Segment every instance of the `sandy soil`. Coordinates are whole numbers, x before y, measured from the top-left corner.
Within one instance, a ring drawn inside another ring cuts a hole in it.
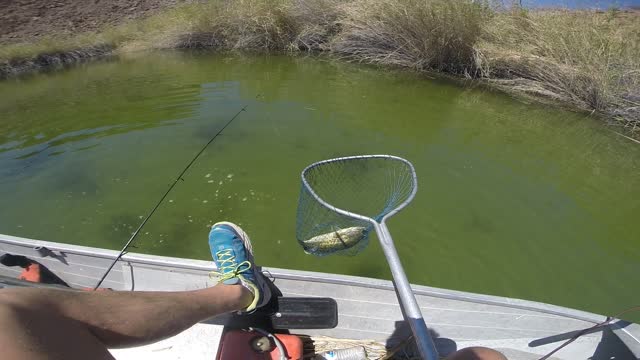
[[[96,30],[106,25],[118,24],[133,19],[149,15],[161,9],[189,1],[187,0],[0,0],[0,44],[5,44],[29,41],[48,35],[69,35],[81,32]]]

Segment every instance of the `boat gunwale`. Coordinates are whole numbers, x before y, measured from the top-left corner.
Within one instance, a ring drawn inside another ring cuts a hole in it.
[[[414,294],[450,300],[469,302],[487,305],[501,306],[565,317],[593,323],[599,323],[606,320],[606,316],[561,306],[529,300],[490,295],[433,287],[422,285],[411,284]],[[261,269],[275,278],[322,283],[336,284],[394,291],[393,283],[389,280],[378,279],[347,275],[266,267]],[[26,246],[31,245],[35,248],[41,246],[51,250],[112,260],[117,257],[118,252],[114,250],[39,240],[0,234],[0,243],[6,243],[18,246]],[[216,269],[214,263],[202,260],[135,253],[126,253],[121,257],[120,262],[164,267],[168,266],[178,269],[204,271],[212,271]]]
[[[596,324],[608,320],[606,316],[575,309],[534,301],[468,292],[420,285],[411,284],[414,294],[431,297],[487,305],[498,306],[558,316],[589,322]],[[261,268],[276,279],[282,279],[332,284],[336,284],[391,291],[395,291],[392,281],[387,280],[336,274],[266,267]],[[97,258],[112,260],[116,258],[119,253],[115,250],[46,241],[0,234],[0,244],[5,243],[25,247],[45,247],[50,250]],[[135,253],[126,253],[119,261],[124,263],[164,267],[170,266],[176,269],[208,272],[216,269],[213,262],[201,260]],[[640,325],[631,323],[624,320],[612,318],[609,325],[616,335],[639,360],[640,358]]]

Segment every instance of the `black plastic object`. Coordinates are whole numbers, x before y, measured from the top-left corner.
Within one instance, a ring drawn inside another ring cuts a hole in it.
[[[15,255],[6,253],[0,256],[0,264],[10,267],[18,266],[22,268],[28,267],[33,261],[24,256],[20,255]]]
[[[308,329],[324,329],[335,328],[338,323],[338,315],[337,304],[335,300],[331,298],[303,297],[275,297],[265,306],[260,308],[252,314],[229,314],[213,318],[205,322],[227,326],[226,327],[233,329],[242,329],[250,327],[258,327],[267,330]]]
[[[271,314],[271,318],[272,324],[275,329],[322,329],[333,328],[337,326],[338,322],[337,304],[335,300],[331,298],[278,297],[278,307],[277,312]]]

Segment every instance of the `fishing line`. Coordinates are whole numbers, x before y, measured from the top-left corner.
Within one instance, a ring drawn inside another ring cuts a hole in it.
[[[129,239],[98,282],[92,290],[97,290],[108,275],[117,262],[124,254],[133,241],[138,235],[143,227],[158,208],[166,197],[180,180],[185,181],[182,177],[197,159],[205,150],[222,132],[232,121],[236,119],[238,115],[246,109],[248,105],[245,105],[211,138],[193,158],[177,177],[153,208],[144,219]]]

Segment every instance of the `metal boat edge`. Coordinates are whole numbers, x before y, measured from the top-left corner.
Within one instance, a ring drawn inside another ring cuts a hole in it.
[[[607,320],[606,316],[560,306],[527,300],[453,290],[412,284],[411,286],[415,294],[448,300],[460,301],[504,307],[560,316],[595,324]],[[327,273],[263,267],[264,271],[274,278],[301,281],[313,283],[336,284],[356,287],[394,291],[392,281],[371,278]],[[0,234],[0,251],[4,250],[3,244],[35,249],[46,249],[54,252],[113,260],[119,253],[113,250],[45,241]],[[169,271],[181,270],[201,272],[208,272],[216,269],[213,262],[193,259],[178,258],[136,253],[126,253],[119,261],[124,264],[129,263],[165,268]],[[640,325],[613,318],[611,327],[612,331],[624,344],[636,359],[640,359]]]

